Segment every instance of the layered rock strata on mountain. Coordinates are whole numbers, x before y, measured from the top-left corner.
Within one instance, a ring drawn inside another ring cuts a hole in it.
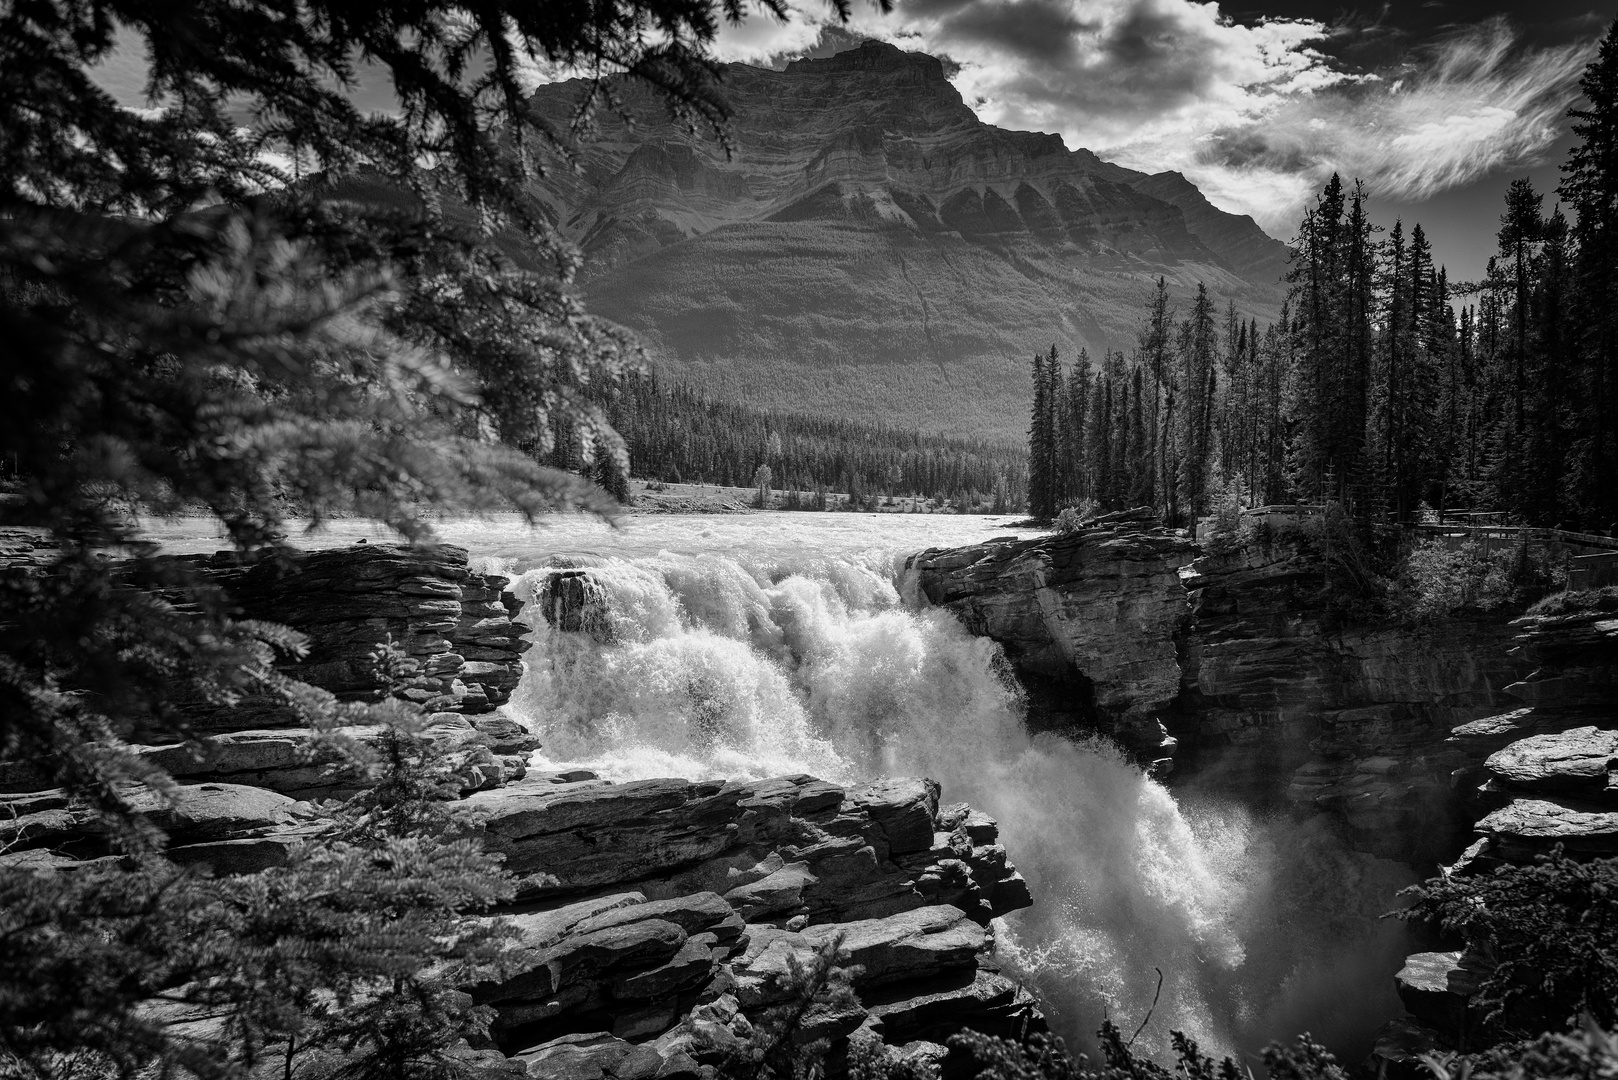
[[[1322,567],[1319,559],[1288,540],[1250,542],[1231,552],[1197,558],[1183,575],[1194,618],[1183,640],[1185,694],[1173,718],[1172,731],[1194,747],[1195,768],[1219,777],[1221,786],[1260,801],[1281,796],[1295,804],[1328,810],[1350,826],[1360,847],[1405,858],[1438,857],[1468,824],[1454,818],[1450,774],[1464,762],[1447,739],[1456,725],[1498,712],[1505,699],[1500,691],[1523,669],[1505,653],[1510,630],[1487,622],[1453,623],[1434,630],[1393,625],[1359,625],[1343,621],[1322,602]]]
[[[471,572],[466,550],[448,544],[422,548],[370,543],[298,554],[287,559],[242,566],[231,551],[190,561],[208,572],[249,617],[285,624],[309,637],[309,654],[283,666],[288,675],[335,694],[340,700],[376,700],[387,692],[375,660],[376,649],[391,641],[408,661],[402,696],[436,711],[483,713],[508,700],[522,674],[521,654],[530,646],[515,618],[522,604],[505,589],[505,578]],[[198,726],[226,732],[237,727],[273,727],[296,719],[269,707],[258,716],[250,706],[198,715]]]
[[[1186,596],[1177,572],[1197,551],[1190,540],[1163,527],[1157,515],[1144,508],[1096,517],[1075,531],[1026,539],[1004,538],[957,549],[929,549],[907,559],[904,573],[930,604],[953,612],[972,633],[997,640],[1030,693],[1032,710],[1057,727],[1095,726],[1147,760],[1162,761],[1175,749],[1158,717],[1180,693],[1180,674],[1174,637],[1187,616]]]

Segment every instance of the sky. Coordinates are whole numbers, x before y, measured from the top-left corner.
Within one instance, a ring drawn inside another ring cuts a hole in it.
[[[829,55],[869,36],[945,58],[955,86],[983,120],[1008,128],[1059,133],[1069,146],[1144,172],[1180,171],[1220,208],[1250,215],[1272,235],[1286,242],[1330,175],[1364,182],[1375,223],[1421,224],[1454,282],[1478,279],[1492,251],[1507,184],[1527,175],[1550,207],[1571,137],[1565,112],[1578,98],[1578,79],[1618,12],[1618,0],[1420,0],[1362,4],[1309,0],[900,0],[884,15],[868,0],[852,0],[852,19],[839,25],[828,0],[783,0],[791,10],[785,22],[756,10],[738,26],[723,26],[716,48],[720,59],[777,66],[804,55]],[[141,103],[144,61],[134,49],[117,53],[98,72],[99,79],[129,104]]]
[[[1142,171],[1180,170],[1223,209],[1252,215],[1272,236],[1291,240],[1302,212],[1332,173],[1365,183],[1374,221],[1420,223],[1454,280],[1476,279],[1493,249],[1505,190],[1512,179],[1529,176],[1552,207],[1559,166],[1572,142],[1565,113],[1578,97],[1578,79],[1618,12],[1618,0],[1448,0],[1363,4],[1284,0],[1203,3],[1196,0],[898,0],[889,15],[859,4],[843,29],[824,0],[788,0],[795,10],[785,23],[760,14],[721,32],[721,58],[768,65],[847,47],[852,37],[872,37],[947,58],[955,86],[983,120],[1008,128],[1059,133],[1068,145]]]

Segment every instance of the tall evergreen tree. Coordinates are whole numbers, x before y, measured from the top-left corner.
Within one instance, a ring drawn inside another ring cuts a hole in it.
[[[1184,392],[1184,405],[1177,435],[1177,484],[1179,492],[1175,502],[1193,519],[1207,510],[1208,479],[1213,468],[1213,426],[1219,350],[1219,339],[1214,305],[1204,285],[1199,284],[1197,295],[1178,334],[1180,379]]]
[[[1058,435],[1058,412],[1063,382],[1057,350],[1053,344],[1048,354],[1036,354],[1032,363],[1033,403],[1029,434],[1029,512],[1035,519],[1048,520],[1055,517],[1061,493],[1060,461]]]
[[[1613,416],[1618,414],[1618,306],[1612,299],[1618,295],[1618,24],[1616,20],[1601,44],[1595,61],[1586,69],[1580,85],[1584,105],[1570,111],[1576,143],[1569,154],[1558,191],[1575,216],[1571,236],[1575,249],[1574,293],[1570,300],[1573,335],[1573,395],[1577,403],[1570,467],[1575,512],[1589,527],[1607,527],[1618,521],[1618,440],[1612,437]]]
[[[1166,279],[1160,276],[1148,305],[1148,314],[1139,336],[1137,354],[1148,374],[1152,397],[1152,405],[1146,421],[1147,432],[1153,440],[1152,460],[1155,466],[1147,503],[1161,506],[1168,513],[1167,494],[1173,484],[1173,476],[1168,472],[1169,448],[1167,444],[1170,422],[1165,414],[1172,410],[1176,376],[1173,363],[1174,327]]]

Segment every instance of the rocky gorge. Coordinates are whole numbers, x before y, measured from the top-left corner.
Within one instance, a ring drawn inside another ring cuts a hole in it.
[[[563,560],[524,601],[506,574],[476,574],[464,549],[358,544],[304,555],[292,566],[243,566],[225,556],[194,558],[251,616],[288,623],[310,636],[310,653],[284,672],[347,700],[372,700],[388,691],[371,658],[386,645],[403,666],[397,692],[429,710],[426,735],[456,767],[463,803],[520,884],[517,899],[499,914],[516,924],[525,959],[508,977],[464,989],[498,1014],[491,1044],[464,1049],[496,1072],[593,1077],[703,1076],[789,996],[795,972],[840,940],[859,1005],[811,1016],[806,1032],[832,1040],[834,1061],[868,1039],[918,1063],[943,1060],[945,1039],[960,1029],[1015,1035],[1044,1028],[1043,1008],[996,957],[997,918],[1043,899],[1018,873],[995,820],[922,777],[835,783],[798,773],[761,779],[607,779],[590,769],[536,769],[540,737],[509,708],[537,627],[607,642],[625,626],[602,616],[613,600],[590,566]],[[1058,731],[1102,729],[1176,786],[1216,786],[1235,801],[1318,818],[1359,849],[1426,868],[1469,847],[1452,874],[1529,860],[1556,842],[1585,855],[1618,854],[1618,805],[1611,800],[1618,679],[1618,612],[1577,610],[1431,629],[1355,625],[1318,604],[1318,564],[1281,539],[1209,554],[1140,511],[1094,519],[1076,532],[920,552],[900,572],[903,590],[999,645],[1007,669],[1022,684],[1030,724]],[[150,797],[146,814],[169,834],[173,858],[235,875],[278,864],[292,845],[318,841],[323,824],[310,800],[348,796],[368,781],[330,758],[289,713],[250,700],[228,710],[194,707],[195,743],[159,740],[141,750],[180,782],[173,799]],[[41,785],[29,762],[0,763],[0,865],[61,870],[115,857],[85,805]],[[1384,1030],[1377,1053],[1389,1062],[1462,1040],[1481,959],[1463,949],[1413,954],[1395,981],[1409,1015]],[[357,727],[344,733],[363,742],[379,733]]]
[[[1176,766],[1184,783],[1216,786],[1253,805],[1281,804],[1326,818],[1352,845],[1426,869],[1440,863],[1443,875],[1479,875],[1505,863],[1524,865],[1558,847],[1577,858],[1618,856],[1618,802],[1612,780],[1618,765],[1618,604],[1598,593],[1510,621],[1478,619],[1428,626],[1354,623],[1322,604],[1322,565],[1296,540],[1265,536],[1200,557],[1143,511],[1104,516],[1067,535],[993,541],[973,548],[919,553],[906,565],[926,599],[956,612],[971,629],[999,640],[1032,695],[1087,703],[1066,719],[1100,726],[1164,772]],[[1425,1052],[1466,1047],[1481,1014],[1474,1001],[1491,962],[1476,949],[1412,954],[1394,980],[1408,1015],[1391,1021],[1378,1033],[1375,1060],[1413,1064]]]

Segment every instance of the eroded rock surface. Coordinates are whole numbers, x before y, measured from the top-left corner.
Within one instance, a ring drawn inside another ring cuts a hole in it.
[[[942,1061],[948,1036],[967,1027],[1002,1035],[1043,1029],[1034,999],[994,967],[991,919],[1032,903],[1026,883],[1007,859],[995,821],[965,805],[940,806],[938,784],[921,778],[888,778],[850,789],[802,775],[752,781],[658,779],[613,784],[584,769],[531,773],[527,758],[540,744],[528,728],[503,711],[485,711],[517,684],[525,647],[503,579],[469,573],[464,551],[356,546],[299,557],[294,566],[239,567],[227,558],[198,560],[252,616],[287,623],[311,636],[311,654],[286,671],[346,700],[370,700],[383,692],[370,655],[390,637],[414,663],[402,695],[434,709],[421,736],[454,766],[464,805],[521,883],[517,903],[496,915],[514,925],[522,955],[500,978],[464,989],[497,1013],[493,1044],[457,1050],[482,1076],[704,1078],[782,1002],[798,972],[841,942],[838,963],[858,965],[856,1002],[811,1010],[802,1037],[834,1039],[834,1061],[852,1038],[899,1038],[907,1059]],[[337,752],[337,743],[376,747],[381,729],[357,725],[319,734],[292,725],[290,714],[251,701],[200,713],[197,736],[136,749],[179,781],[170,799],[137,787],[126,793],[148,821],[168,834],[171,857],[222,874],[250,874],[283,864],[300,843],[320,843],[328,819],[309,801],[350,796],[374,780]],[[0,872],[61,872],[122,861],[89,806],[43,784],[37,762],[0,763]]]
[[[1505,687],[1506,693],[1526,703],[1526,707],[1457,728],[1451,740],[1470,756],[1454,780],[1479,818],[1476,828],[1485,841],[1466,860],[1469,871],[1480,871],[1499,861],[1526,862],[1561,842],[1569,853],[1594,857],[1618,854],[1618,711],[1618,616],[1598,608],[1569,614],[1525,617],[1514,622],[1514,653],[1534,666],[1529,674]]]
[[[274,561],[243,567],[233,551],[188,561],[208,571],[249,617],[285,624],[310,637],[309,655],[284,665],[289,675],[348,700],[376,700],[387,692],[372,656],[388,640],[405,654],[412,668],[400,695],[438,711],[483,713],[508,700],[522,676],[521,653],[530,646],[515,618],[522,605],[505,588],[505,578],[471,572],[466,550],[450,545],[422,548],[370,543],[303,553],[286,562]],[[297,718],[285,710],[248,703],[248,707],[201,711],[192,719],[200,727],[217,731],[295,725]]]
[[[1216,773],[1224,786],[1258,802],[1281,795],[1294,804],[1328,811],[1351,827],[1357,846],[1401,858],[1439,857],[1470,824],[1454,815],[1450,775],[1465,759],[1447,739],[1456,725],[1498,712],[1507,701],[1501,689],[1524,670],[1506,652],[1510,629],[1486,623],[1451,624],[1438,631],[1392,625],[1367,626],[1344,623],[1321,600],[1322,569],[1318,559],[1286,541],[1262,541],[1193,562],[1184,576],[1194,614],[1183,647],[1186,693],[1174,715],[1173,731],[1194,747],[1195,767]]]
[[[991,541],[958,549],[930,549],[909,558],[905,568],[929,603],[954,612],[973,633],[996,640],[1041,706],[1061,724],[1096,725],[1148,760],[1165,758],[1174,750],[1158,716],[1179,693],[1180,673],[1174,637],[1189,612],[1177,572],[1196,552],[1188,539],[1163,527],[1155,514],[1145,508],[1098,517],[1073,533]]]

